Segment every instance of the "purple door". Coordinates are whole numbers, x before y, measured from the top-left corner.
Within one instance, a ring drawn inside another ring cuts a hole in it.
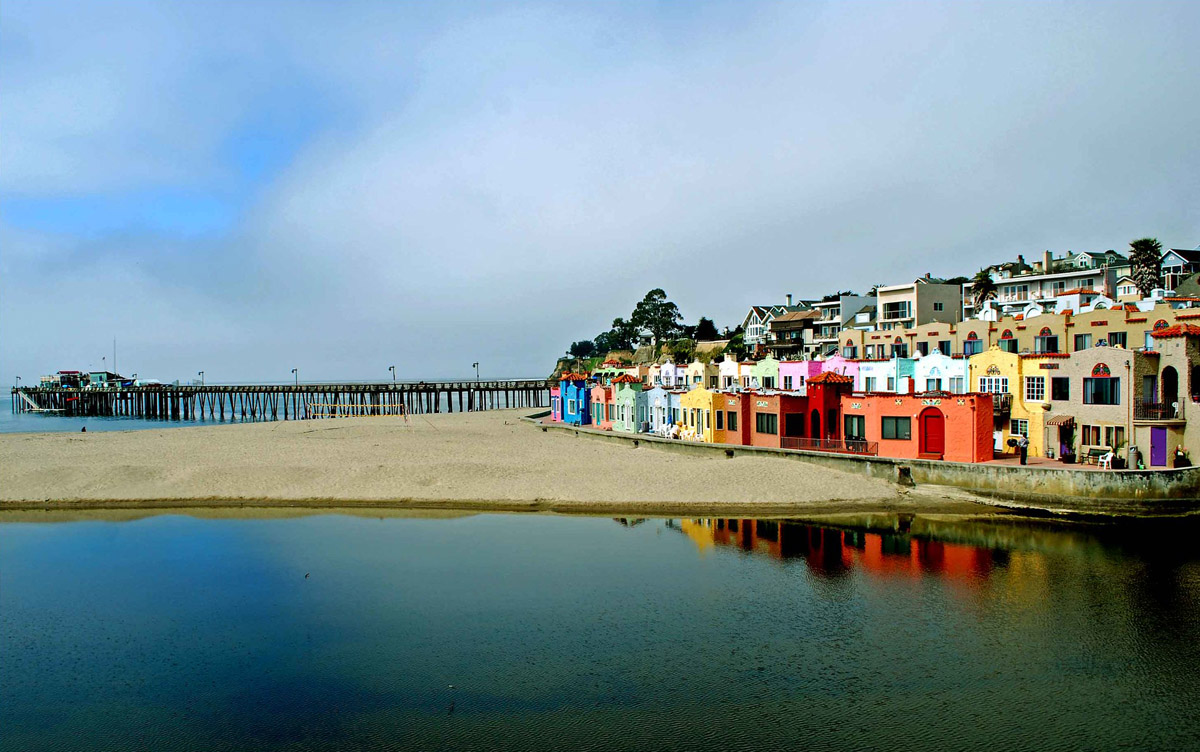
[[[1151,427],[1150,463],[1151,467],[1165,467],[1167,454],[1167,431],[1165,427]]]

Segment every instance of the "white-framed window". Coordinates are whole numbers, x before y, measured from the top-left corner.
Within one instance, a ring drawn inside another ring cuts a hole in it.
[[[574,399],[568,399],[567,404],[567,412],[572,414],[576,413],[577,409],[577,401]]]
[[[1043,402],[1045,399],[1045,377],[1039,376],[1025,376],[1025,401],[1030,402]]]
[[[949,381],[950,385],[950,391],[955,394],[963,394],[965,391],[965,379],[962,377],[951,377]]]
[[[942,391],[942,379],[931,379],[926,379],[925,390],[928,391]]]
[[[887,392],[895,392],[896,386],[895,381],[895,377],[888,376],[886,381],[887,387]]]
[[[979,388],[980,392],[991,393],[1008,393],[1008,377],[985,376],[979,378]]]
[[[793,377],[789,375],[782,377],[783,385],[783,390],[792,390],[792,385]]]
[[[871,392],[876,390],[877,377],[864,377],[864,391]]]
[[[1027,436],[1028,432],[1028,420],[1024,419],[1012,419],[1010,423],[1010,434],[1017,435]]]

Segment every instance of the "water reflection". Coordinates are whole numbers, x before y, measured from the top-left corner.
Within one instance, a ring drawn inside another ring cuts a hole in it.
[[[947,542],[904,532],[872,532],[823,527],[791,521],[752,519],[688,519],[672,521],[667,525],[694,540],[700,551],[715,547],[729,547],[782,560],[801,559],[812,573],[826,577],[838,577],[856,568],[871,574],[893,576],[916,576],[923,573],[970,581],[985,579],[995,567],[1008,564],[1006,551],[959,543]]]

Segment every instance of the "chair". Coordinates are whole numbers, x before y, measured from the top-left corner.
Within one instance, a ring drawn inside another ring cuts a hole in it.
[[[1110,451],[1102,455],[1099,459],[1098,464],[1100,469],[1104,469],[1111,470],[1112,460],[1114,456],[1114,453]]]

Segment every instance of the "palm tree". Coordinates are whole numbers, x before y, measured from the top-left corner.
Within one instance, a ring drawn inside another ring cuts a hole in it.
[[[991,300],[996,298],[998,291],[994,281],[988,269],[980,269],[973,277],[971,281],[972,285],[972,295],[975,309],[977,313],[986,301]]]
[[[1143,297],[1148,296],[1151,290],[1161,286],[1161,244],[1155,238],[1142,238],[1131,242],[1130,260],[1132,269],[1131,273],[1134,283]]]

